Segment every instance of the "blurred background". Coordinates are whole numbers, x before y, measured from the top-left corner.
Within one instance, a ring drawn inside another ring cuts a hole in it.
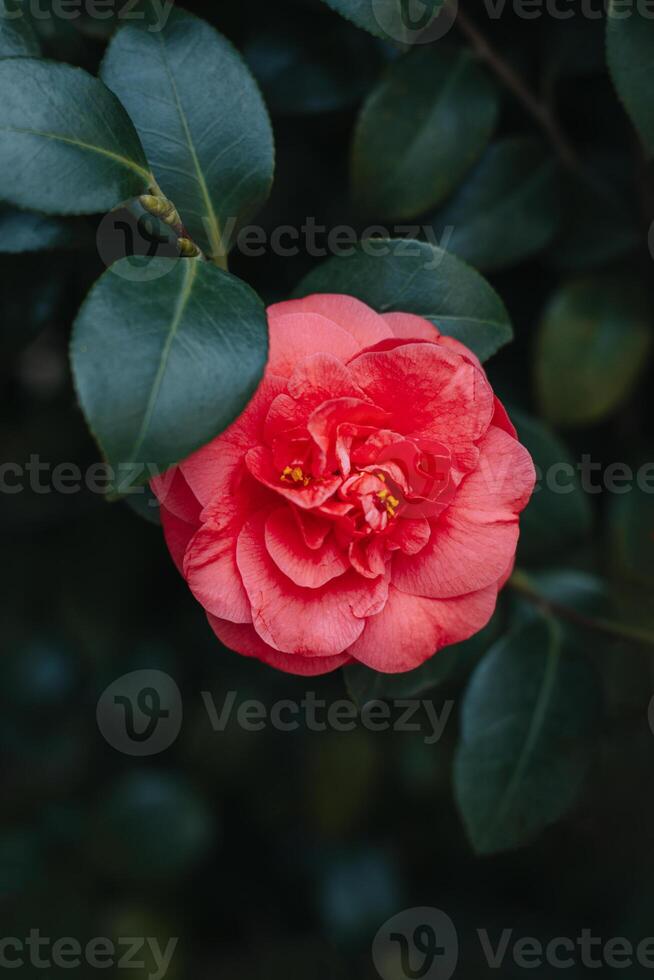
[[[475,857],[453,798],[452,777],[462,690],[496,627],[516,612],[516,598],[504,596],[494,626],[442,681],[421,694],[440,712],[449,700],[455,704],[440,742],[425,745],[425,732],[315,732],[245,731],[234,721],[214,732],[200,692],[210,691],[219,709],[229,691],[269,706],[286,697],[299,703],[309,690],[328,703],[347,696],[342,674],[303,681],[221,649],[171,563],[159,528],[124,503],[107,504],[97,492],[52,492],[49,473],[60,463],[90,467],[99,457],[76,403],[66,360],[70,325],[87,290],[104,268],[95,242],[99,220],[82,219],[63,250],[0,257],[0,348],[2,461],[33,466],[22,491],[14,493],[15,472],[5,469],[0,505],[2,622],[0,742],[2,761],[0,837],[0,931],[4,937],[109,937],[180,937],[166,976],[176,978],[374,978],[371,944],[382,923],[402,910],[424,905],[445,910],[456,925],[462,955],[456,977],[487,975],[476,929],[488,929],[495,943],[506,927],[517,937],[577,937],[585,927],[604,937],[653,935],[654,738],[646,714],[653,687],[648,649],[586,634],[577,638],[597,668],[603,707],[584,790],[564,819],[515,851]],[[517,339],[489,362],[489,375],[499,394],[523,419],[522,437],[545,463],[591,455],[603,468],[616,460],[636,466],[653,459],[651,364],[642,350],[640,375],[598,417],[544,429],[536,366],[544,312],[563,285],[635,272],[645,293],[653,281],[646,232],[653,217],[631,126],[613,91],[604,64],[602,19],[524,20],[507,8],[498,21],[481,15],[479,27],[534,90],[550,99],[579,154],[611,177],[612,201],[582,199],[562,174],[552,206],[556,221],[539,246],[497,270],[483,268],[511,312]],[[281,224],[366,227],[389,216],[364,214],[351,199],[348,172],[353,127],[362,102],[400,52],[345,21],[318,0],[203,4],[192,0],[184,5],[209,20],[238,45],[260,82],[273,119],[277,149],[277,182],[260,222],[269,234]],[[570,496],[541,492],[530,506],[519,564],[535,573],[553,569],[604,575],[623,620],[646,628],[653,618],[654,504],[648,494],[588,494],[576,487]],[[165,751],[139,759],[116,750],[97,729],[96,704],[108,685],[134,670],[164,670],[179,686],[184,711],[180,735]],[[36,21],[47,54],[96,72],[112,23],[50,16]],[[303,252],[290,258],[267,252],[257,258],[234,254],[230,266],[268,302],[284,298],[317,260]],[[496,136],[534,134],[534,124],[511,94],[505,94]],[[143,966],[105,969],[105,976],[152,977],[157,968],[147,951]],[[20,976],[59,975],[26,963]],[[507,959],[503,976],[524,973]],[[500,236],[515,232],[504,220]]]

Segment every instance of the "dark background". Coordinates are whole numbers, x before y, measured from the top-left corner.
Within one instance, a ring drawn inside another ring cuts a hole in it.
[[[169,978],[374,978],[371,941],[384,920],[403,909],[423,905],[444,909],[456,923],[463,954],[457,977],[486,975],[474,929],[514,929],[514,936],[577,937],[585,926],[604,937],[654,935],[652,907],[654,740],[646,720],[652,686],[648,656],[637,648],[615,645],[605,654],[603,675],[609,709],[584,797],[567,819],[521,851],[484,859],[474,857],[452,798],[451,770],[463,673],[429,695],[439,711],[449,698],[456,704],[441,743],[426,747],[423,733],[243,732],[233,720],[223,733],[212,732],[199,692],[211,691],[219,707],[228,690],[270,705],[281,697],[300,701],[309,689],[328,702],[346,695],[341,674],[303,681],[221,649],[169,558],[160,530],[122,503],[110,504],[87,490],[66,494],[27,489],[0,499],[2,624],[0,679],[2,764],[0,842],[0,933],[25,938],[34,927],[49,937],[135,936],[180,937]],[[272,115],[278,152],[276,185],[260,222],[268,230],[314,216],[319,224],[364,224],[348,196],[348,151],[357,106],[395,52],[317,3],[269,1],[258,3],[186,3],[239,45],[260,77]],[[2,459],[25,465],[33,454],[52,467],[64,461],[87,467],[99,458],[73,394],[67,363],[69,326],[88,288],[104,268],[95,248],[95,220],[85,219],[85,248],[57,254],[0,257]],[[483,28],[537,87],[556,57],[566,66],[556,99],[566,129],[583,152],[600,144],[622,150],[635,140],[604,71],[602,21],[522,21],[508,12]],[[122,755],[105,742],[96,725],[96,700],[109,683],[141,667],[165,670],[183,691],[184,720],[181,736],[166,752],[140,760]],[[517,341],[494,358],[488,373],[509,403],[532,410],[531,364],[534,327],[560,276],[555,249],[491,279],[512,312]],[[646,376],[629,403],[608,422],[565,436],[575,458],[588,451],[601,460],[651,458],[651,387]],[[268,255],[256,259],[235,255],[230,266],[269,302],[284,298],[316,260]],[[96,71],[103,49],[102,24],[47,22],[48,54]],[[577,558],[582,565],[604,554],[606,502],[593,498],[597,532]],[[513,133],[531,128],[519,107],[507,98],[499,132]],[[293,69],[281,77],[274,72],[280,46]],[[626,264],[652,264],[642,250],[624,258]],[[146,977],[154,967],[117,971],[117,975]],[[646,613],[652,592],[633,598]],[[56,975],[24,966],[19,975]],[[507,964],[503,977],[523,973]]]

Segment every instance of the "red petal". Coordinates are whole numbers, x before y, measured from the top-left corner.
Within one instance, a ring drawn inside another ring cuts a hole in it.
[[[376,670],[386,673],[399,673],[414,669],[427,660],[440,648],[467,639],[485,626],[492,616],[496,604],[497,588],[493,586],[472,594],[448,600],[431,599],[402,593],[391,585],[387,604],[379,614],[366,620],[365,630],[348,651],[355,659]]]
[[[278,508],[268,515],[265,525],[265,541],[268,553],[280,570],[298,586],[313,589],[321,586],[347,571],[350,566],[347,556],[337,546],[332,536],[318,549],[311,549],[306,545],[297,522],[294,517],[290,506],[286,505]]]
[[[251,605],[254,627],[265,642],[283,652],[311,656],[334,656],[343,652],[359,635],[363,628],[363,617],[379,612],[386,599],[388,584],[383,578],[372,582],[351,571],[318,589],[303,589],[296,585],[279,570],[268,554],[264,538],[264,515],[258,514],[247,523],[240,534],[237,547],[237,561]]]
[[[366,353],[355,358],[349,365],[352,376],[373,402],[392,414],[392,430],[418,438],[429,438],[443,442],[458,455],[468,445],[477,441],[487,431],[494,409],[494,396],[484,374],[468,360],[438,344],[408,343],[391,351]]]
[[[265,643],[250,624],[236,624],[208,615],[208,622],[220,641],[228,648],[245,656],[257,659],[277,669],[288,673],[307,676],[314,676],[331,672],[350,662],[350,656],[346,654],[330,657],[315,657],[311,658],[281,653]]]
[[[351,334],[359,347],[371,345],[391,335],[391,331],[382,317],[361,301],[350,296],[339,294],[316,294],[297,300],[289,301],[270,308],[282,314],[297,313],[317,313],[327,318]]]
[[[393,584],[406,593],[438,598],[452,597],[476,591],[500,580],[514,555],[519,533],[517,514],[526,506],[536,480],[533,464],[527,450],[502,430],[492,427],[480,445],[481,454],[479,467],[463,480],[450,506],[432,526],[432,534],[428,544],[419,554],[411,557],[399,555],[394,559]]]
[[[269,370],[274,374],[290,378],[298,364],[306,358],[319,352],[332,354],[341,361],[348,361],[361,347],[350,333],[323,316],[311,313],[283,313],[280,308],[288,304],[279,304],[268,309],[270,341]]]
[[[245,461],[249,471],[260,483],[304,509],[312,509],[324,503],[339,487],[342,478],[337,476],[314,479],[306,486],[289,482],[282,482],[280,471],[275,466],[271,451],[266,447],[259,446],[249,451],[246,456]]]
[[[219,530],[205,523],[197,532],[187,549],[184,561],[184,575],[191,591],[207,612],[224,619],[239,623],[250,623],[252,619],[248,598],[244,588],[236,561],[236,545],[240,526]]]

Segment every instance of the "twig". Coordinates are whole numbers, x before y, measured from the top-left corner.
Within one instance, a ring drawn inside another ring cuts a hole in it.
[[[549,106],[534,95],[520,76],[513,68],[491,45],[478,29],[460,9],[456,18],[456,23],[479,57],[487,63],[497,77],[501,80],[539,124],[553,145],[565,166],[579,176],[586,179],[584,168],[558,123]]]
[[[654,633],[648,630],[635,627],[602,618],[595,618],[547,597],[538,591],[524,572],[516,570],[509,581],[509,586],[521,596],[529,601],[543,612],[549,613],[580,627],[603,634],[617,640],[627,640],[643,646],[654,647]]]

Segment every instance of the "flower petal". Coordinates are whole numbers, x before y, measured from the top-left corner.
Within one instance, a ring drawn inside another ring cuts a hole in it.
[[[338,548],[332,535],[319,549],[312,549],[306,545],[299,526],[293,515],[291,506],[287,505],[278,508],[268,515],[265,525],[265,540],[268,553],[280,570],[298,586],[313,589],[321,586],[347,571],[350,566],[347,555]]]
[[[265,546],[264,515],[259,514],[251,518],[241,531],[237,547],[237,562],[251,604],[254,627],[265,642],[283,652],[309,656],[334,656],[343,652],[363,631],[364,617],[379,612],[386,600],[388,585],[383,576],[373,582],[352,571],[317,589],[304,589],[296,585],[282,573],[272,560]]]
[[[218,529],[209,524],[204,524],[197,532],[187,548],[183,567],[184,575],[192,593],[208,613],[238,623],[248,623],[252,621],[250,606],[236,561],[236,544],[241,525]]]
[[[413,314],[399,313],[385,313],[382,317],[390,329],[394,337],[410,340],[418,339],[436,342],[441,336],[437,327],[425,318]]]
[[[292,300],[270,308],[283,313],[317,313],[327,318],[352,335],[359,347],[371,345],[392,335],[385,319],[361,301],[353,297],[341,294],[314,294],[298,300]]]
[[[222,434],[195,452],[179,465],[196,498],[205,506],[218,496],[226,499],[233,494],[233,481],[247,450],[263,442],[265,419],[271,403],[286,387],[286,380],[267,373],[244,411]]]
[[[250,450],[245,457],[245,463],[253,477],[262,484],[303,509],[312,509],[327,501],[338,488],[342,479],[338,476],[327,477],[313,480],[305,486],[300,483],[296,485],[291,482],[282,482],[279,469],[275,468],[274,461],[271,451],[267,447],[259,446]]]
[[[468,638],[485,626],[490,619],[496,605],[497,589],[493,586],[472,594],[447,600],[431,599],[402,593],[391,585],[387,604],[379,614],[366,620],[365,630],[348,650],[352,657],[369,667],[384,673],[399,673],[414,669],[422,664],[441,648]]]
[[[518,514],[526,505],[533,489],[535,478],[533,463],[526,449],[504,431],[492,426],[480,444],[481,453],[479,465],[475,471],[464,478],[450,506],[433,525],[430,541],[420,553],[414,556],[397,555],[394,561],[392,577],[394,586],[407,593],[435,598],[446,598],[476,591],[500,580],[513,557],[519,535]]]
[[[319,352],[331,354],[340,360],[345,362],[354,355],[361,346],[350,333],[323,316],[312,313],[282,313],[279,308],[289,304],[279,304],[268,309],[268,316],[270,340],[270,350],[268,370],[274,374],[290,378],[298,364],[306,358]]]
[[[364,353],[350,362],[349,367],[354,379],[374,403],[392,414],[391,428],[397,432],[419,438],[430,438],[448,445],[457,457],[487,431],[494,409],[494,395],[484,374],[469,360],[439,344],[419,342],[406,344],[392,350]]]
[[[314,676],[331,672],[350,662],[351,658],[346,653],[331,657],[315,657],[311,658],[281,653],[265,643],[250,624],[236,624],[208,615],[208,622],[220,641],[228,648],[242,655],[258,659],[272,667],[288,673],[307,676]]]

